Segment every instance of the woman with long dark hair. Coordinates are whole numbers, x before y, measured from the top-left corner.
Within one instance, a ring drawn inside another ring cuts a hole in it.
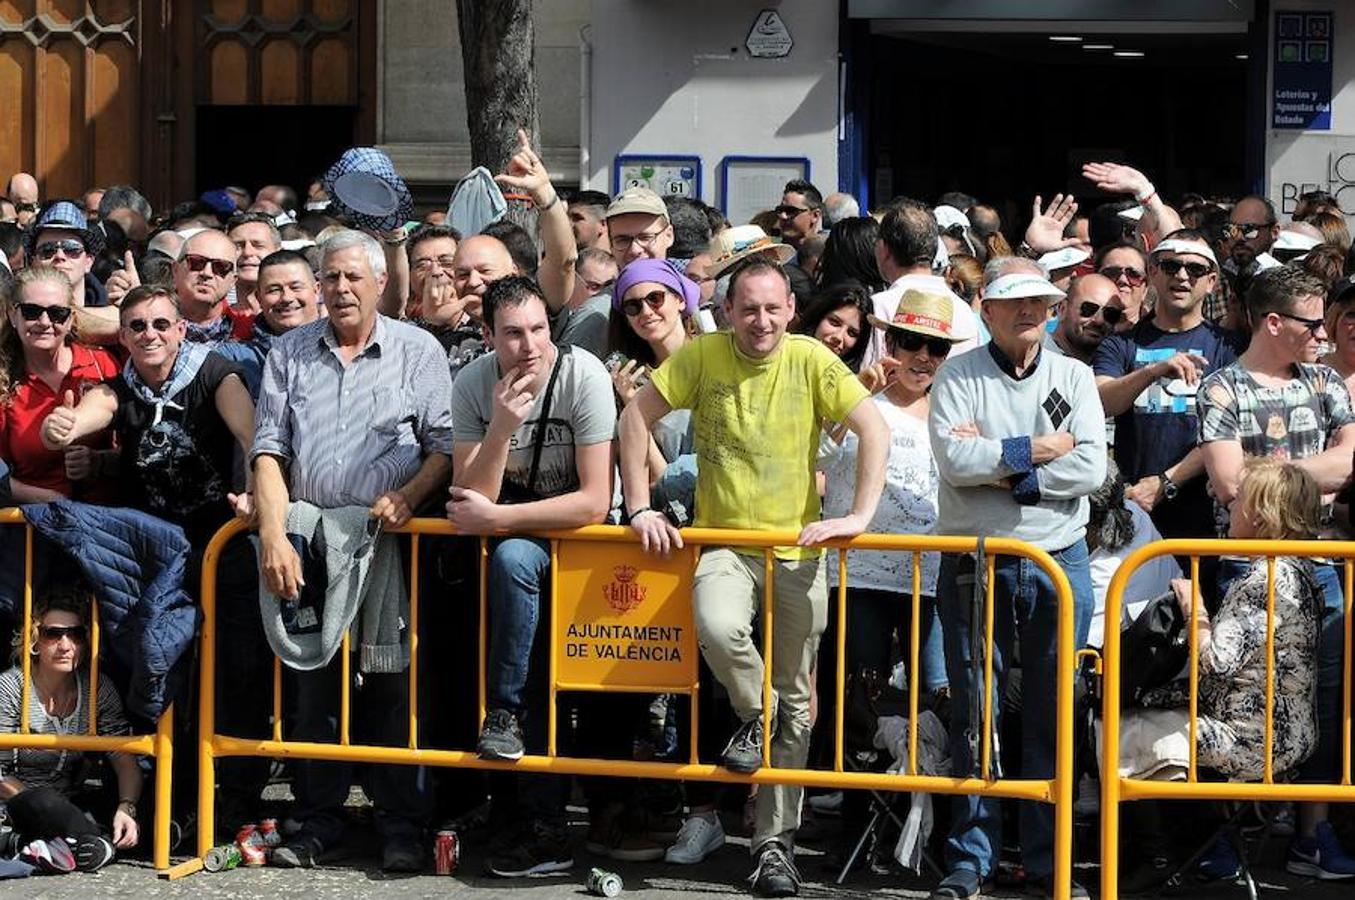
[[[853,282],[861,284],[870,292],[878,292],[887,287],[875,257],[879,226],[875,219],[868,217],[851,217],[836,223],[829,233],[815,278],[815,289],[820,290],[840,283]]]
[[[859,282],[849,281],[833,285],[819,292],[799,317],[798,322],[792,330],[797,333],[813,336],[835,353],[853,372],[858,372],[870,341],[868,317],[873,311],[871,292]]]

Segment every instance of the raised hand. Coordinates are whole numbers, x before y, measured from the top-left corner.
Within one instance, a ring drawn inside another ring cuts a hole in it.
[[[518,135],[519,146],[516,153],[509,161],[504,172],[495,176],[495,181],[500,185],[531,196],[534,204],[540,209],[555,203],[556,196],[546,168],[532,148],[525,130],[519,128]]]
[[[1152,184],[1143,173],[1127,165],[1112,163],[1088,163],[1083,166],[1082,174],[1098,188],[1109,193],[1130,194],[1136,198],[1150,194],[1153,189]]]
[[[111,304],[119,305],[127,294],[134,288],[142,285],[139,276],[131,250],[127,250],[124,255],[124,267],[112,273],[105,285],[105,289]]]
[[[1080,244],[1077,237],[1064,237],[1064,230],[1076,213],[1078,206],[1073,196],[1060,193],[1055,195],[1046,208],[1041,208],[1042,199],[1038,194],[1034,199],[1032,210],[1032,220],[1025,233],[1024,241],[1032,250],[1042,253]]]

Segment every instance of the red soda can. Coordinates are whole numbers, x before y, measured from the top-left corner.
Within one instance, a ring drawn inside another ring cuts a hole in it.
[[[269,818],[260,821],[257,833],[262,843],[266,858],[270,861],[274,850],[282,844],[282,837],[278,827],[277,819]]]
[[[458,867],[461,848],[457,832],[452,830],[442,830],[437,833],[435,841],[434,854],[436,875],[453,875]]]
[[[255,824],[248,824],[243,826],[237,834],[236,843],[240,850],[242,867],[260,867],[266,864],[266,854],[264,842]]]

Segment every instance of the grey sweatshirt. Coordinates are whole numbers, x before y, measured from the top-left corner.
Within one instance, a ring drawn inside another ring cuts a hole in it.
[[[929,428],[933,452],[940,472],[938,534],[1003,536],[1023,540],[1049,551],[1062,550],[1084,536],[1088,513],[1087,495],[1102,484],[1106,473],[1107,450],[1103,410],[1090,368],[1077,360],[1042,351],[1034,371],[1019,381],[1006,372],[995,359],[996,347],[987,345],[947,361],[940,369],[931,393]],[[1029,438],[1059,431],[1069,431],[1075,438],[1074,450],[1056,460],[1031,467]],[[980,438],[951,437],[951,428],[967,423],[977,424]]]

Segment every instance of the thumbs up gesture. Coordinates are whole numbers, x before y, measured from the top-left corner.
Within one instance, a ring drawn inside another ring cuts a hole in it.
[[[127,250],[124,255],[124,267],[111,275],[105,285],[110,304],[119,305],[123,299],[132,289],[141,285],[139,276],[131,250]]]
[[[71,445],[76,436],[77,413],[74,391],[66,390],[62,405],[54,409],[43,422],[41,430],[41,440],[49,450],[63,450]]]

